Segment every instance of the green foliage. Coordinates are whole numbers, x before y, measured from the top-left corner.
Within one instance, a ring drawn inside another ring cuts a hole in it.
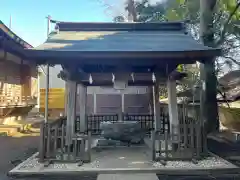
[[[139,22],[152,21],[163,21],[163,18],[165,11],[164,7],[162,3],[158,3],[154,5],[151,5],[148,0],[143,0],[143,1],[135,3],[136,9],[136,11],[138,15],[138,20]]]
[[[222,58],[218,58],[216,63],[217,65],[217,72],[221,72],[224,68],[228,68],[231,70],[233,67],[240,66],[240,62],[237,57],[238,55],[240,45],[239,41],[240,35],[240,26],[235,24],[238,23],[239,25],[240,17],[240,13],[239,2],[236,0],[218,0],[215,8],[214,17],[214,38],[215,40],[211,46],[216,47],[222,47],[224,54]],[[168,0],[166,5],[165,18],[170,21],[183,20],[189,20],[190,30],[198,35],[193,37],[199,38],[199,33],[200,11],[200,0]]]
[[[200,8],[199,0],[169,0],[167,1],[166,14],[166,19],[170,21],[183,20],[190,20],[190,22],[196,22],[199,16],[199,6]]]

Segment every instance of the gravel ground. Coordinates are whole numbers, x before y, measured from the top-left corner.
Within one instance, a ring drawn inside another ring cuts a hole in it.
[[[128,155],[126,151],[122,151],[119,156],[119,152],[115,154],[112,150],[108,150],[104,149],[106,150],[101,151],[99,156],[91,163],[90,162],[89,168],[93,168],[104,167],[111,165],[111,168],[116,168],[129,165],[129,160],[135,160],[133,161],[140,160],[133,166],[144,167],[154,166],[157,168],[164,168],[162,169],[179,167],[186,168],[197,168],[201,167],[206,168],[206,167],[210,168],[214,167],[215,168],[217,167],[228,166],[228,163],[217,158],[211,157],[199,162],[197,165],[190,162],[181,162],[183,161],[173,162],[169,161],[165,167],[161,163],[145,164],[140,161],[145,159],[146,155],[142,155],[142,157],[139,157],[139,152],[135,150]],[[152,180],[160,179],[161,180],[170,180],[199,179],[208,180],[212,179],[216,179],[215,176],[201,177],[197,177],[189,176],[191,177],[181,176],[173,176],[169,177],[163,176],[156,176],[156,174],[145,174],[141,176],[140,174],[114,174],[106,175],[100,174],[97,179],[100,180],[127,180],[129,179],[134,180],[138,180],[145,179]],[[58,170],[56,171],[70,169],[75,170],[78,168],[76,164],[51,164],[48,168]],[[25,169],[33,169],[40,165],[39,164],[34,157],[31,161],[21,168]],[[81,180],[94,180],[94,177],[82,177]],[[229,180],[233,178],[229,178],[224,177],[218,178],[217,179],[221,180]],[[143,150],[139,146],[137,150]],[[118,148],[117,151],[121,151]],[[239,179],[235,178],[233,179]],[[120,157],[122,158],[117,158]],[[42,170],[43,166],[41,169]]]
[[[38,137],[23,137],[19,138],[7,137],[0,137],[0,153],[1,151],[0,158],[0,180],[8,180],[12,179],[6,176],[6,173],[14,167],[14,165],[18,164],[20,161],[17,160],[23,160],[27,158],[36,151],[36,147],[38,146]],[[221,144],[217,142],[210,141],[211,145],[212,146],[209,146],[212,151],[224,157],[225,157],[230,154],[233,149],[234,151],[235,155],[238,149],[238,148],[228,145],[228,146]],[[239,177],[233,178],[229,178],[223,177],[219,178],[209,177],[189,177],[183,176],[185,177],[175,176],[168,177],[164,176],[159,176],[159,180],[171,180],[198,179],[205,180],[216,179],[223,180],[240,179]],[[107,176],[103,176],[105,175],[98,176],[98,180],[104,179],[105,180],[115,180],[126,179],[126,176],[122,176],[118,175],[114,174],[116,175]],[[27,179],[32,180],[55,180],[60,179],[58,180],[68,179],[65,177],[60,177],[62,178],[56,177],[57,178],[51,177],[48,178],[35,178]],[[129,177],[132,177],[133,180],[140,180],[139,176],[130,175]],[[88,177],[81,179],[82,180],[94,180],[97,178],[93,177]],[[71,180],[79,180],[79,177],[74,177],[76,178],[71,178]],[[169,166],[172,166],[172,163],[168,162]],[[208,158],[205,162],[205,163],[209,163]],[[27,180],[25,179],[20,179],[23,180]],[[239,154],[240,156],[240,152],[239,150]]]

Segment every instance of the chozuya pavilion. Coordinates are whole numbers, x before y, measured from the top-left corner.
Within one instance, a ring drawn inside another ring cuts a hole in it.
[[[67,82],[67,93],[66,116],[52,122],[46,122],[42,124],[41,131],[40,147],[39,152],[22,164],[13,169],[10,174],[22,174],[26,175],[37,174],[88,173],[153,172],[158,174],[169,173],[186,173],[207,172],[209,169],[224,173],[224,169],[235,169],[235,166],[207,152],[205,145],[204,121],[211,121],[211,108],[217,108],[217,105],[211,107],[213,98],[216,94],[214,84],[210,83],[209,77],[214,76],[214,72],[209,69],[209,64],[213,63],[213,59],[221,54],[220,50],[204,46],[196,41],[188,34],[184,23],[180,22],[154,23],[80,23],[51,21],[56,24],[55,31],[51,33],[45,43],[34,49],[25,49],[25,59],[33,59],[39,64],[61,65],[63,69],[59,76]],[[146,114],[86,114],[87,86],[108,86],[123,91],[130,86],[145,86],[154,91],[152,101],[153,112]],[[192,64],[197,61],[204,63],[205,67],[203,83],[203,94],[205,106],[201,107],[207,116],[199,116],[198,111],[190,118],[187,111],[186,105],[178,105],[176,95],[176,83],[183,75],[175,70],[179,64]],[[168,92],[168,105],[163,109],[159,101],[159,91],[157,87],[161,84],[166,85]],[[141,138],[141,142],[135,143],[129,137],[134,130],[138,129],[133,136]],[[104,126],[111,129],[112,133],[106,139],[106,132],[102,133]],[[80,102],[80,114],[76,115],[76,101]],[[100,140],[107,143],[97,144]]]

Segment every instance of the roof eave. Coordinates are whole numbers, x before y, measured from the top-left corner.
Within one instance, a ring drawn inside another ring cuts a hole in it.
[[[18,36],[11,30],[1,21],[0,22],[1,25],[2,23],[3,27],[0,26],[0,33],[2,32],[6,38],[7,37],[9,39],[10,39],[16,43],[16,45],[18,45],[22,47],[23,48],[33,48],[33,46],[28,43]]]
[[[112,59],[121,59],[121,62],[124,62],[124,58],[126,60],[132,59],[138,60],[139,64],[147,59],[146,64],[150,61],[160,62],[167,61],[172,62],[175,60],[179,60],[179,64],[184,63],[189,63],[191,64],[197,61],[204,61],[210,58],[216,57],[221,55],[221,51],[218,49],[203,50],[193,51],[180,51],[166,52],[160,51],[162,52],[154,51],[114,51],[65,51],[47,50],[25,49],[24,54],[29,59],[34,59],[37,61],[46,63],[51,61],[58,62],[69,61],[70,58],[74,62],[92,64],[90,62],[95,63],[101,59],[100,63],[105,63],[107,62],[111,64],[115,63]]]

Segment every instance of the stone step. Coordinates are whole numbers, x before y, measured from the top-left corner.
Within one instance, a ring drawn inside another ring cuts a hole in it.
[[[226,158],[229,160],[236,161],[240,161],[240,156],[230,156]]]
[[[0,125],[0,133],[6,133],[7,135],[11,135],[15,133],[20,132],[21,128],[20,126],[8,125]]]
[[[150,173],[145,173],[139,174],[135,173],[133,174],[99,174],[97,178],[97,180],[158,180],[158,176],[157,178],[156,174]]]

